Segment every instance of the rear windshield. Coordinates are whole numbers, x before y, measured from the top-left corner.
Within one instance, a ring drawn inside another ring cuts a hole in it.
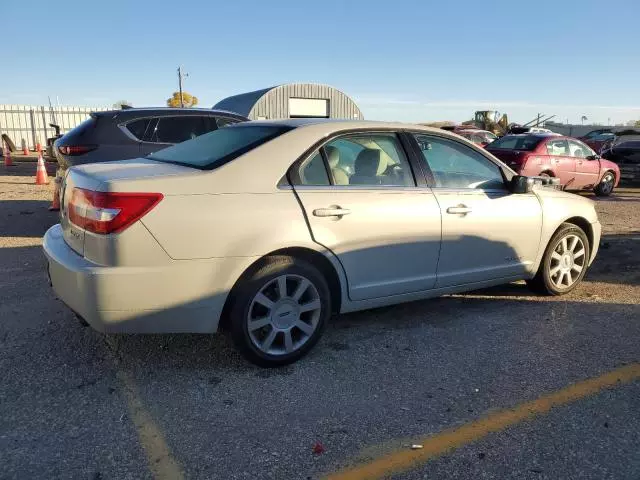
[[[89,134],[92,132],[97,124],[97,118],[92,116],[91,116],[66,133],[67,138],[73,137],[76,141]]]
[[[249,126],[245,125],[229,126],[200,136],[194,139],[183,142],[151,154],[147,158],[157,161],[182,165],[200,169],[214,169],[269,141],[291,129],[290,127],[274,126]]]
[[[507,135],[492,142],[488,147],[490,149],[519,150],[529,151],[534,150],[543,139],[541,137],[533,136],[511,136]]]

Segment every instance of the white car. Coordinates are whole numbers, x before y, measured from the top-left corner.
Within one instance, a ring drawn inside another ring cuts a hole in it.
[[[140,159],[73,167],[67,174],[62,193],[61,223],[48,230],[43,242],[51,283],[59,298],[97,330],[105,332],[215,332],[222,327],[229,329],[237,346],[249,360],[262,365],[281,365],[301,358],[316,342],[331,315],[481,288],[523,279],[536,289],[551,294],[564,294],[577,286],[596,255],[602,230],[591,200],[534,184],[534,179],[519,176],[486,151],[452,133],[426,127],[395,123],[307,120],[242,123],[214,131]]]
[[[545,128],[537,127],[531,127],[528,129],[528,133],[542,133],[553,134],[555,133],[550,130]]]

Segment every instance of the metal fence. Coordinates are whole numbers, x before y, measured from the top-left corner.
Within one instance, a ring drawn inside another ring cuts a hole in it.
[[[87,118],[91,112],[105,110],[111,108],[106,106],[89,107],[83,106],[69,106],[53,108],[43,106],[21,105],[6,105],[0,104],[0,134],[6,134],[20,150],[23,140],[29,149],[35,149],[37,142],[44,148],[46,144],[46,138],[55,136],[55,130],[50,124],[60,125],[60,133],[65,133],[79,124]]]

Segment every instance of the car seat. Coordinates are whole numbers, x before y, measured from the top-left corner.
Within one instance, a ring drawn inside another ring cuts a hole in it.
[[[383,183],[383,176],[381,176],[385,171],[387,167],[386,161],[382,159],[380,150],[372,149],[365,149],[360,152],[356,158],[354,166],[355,173],[350,177],[349,182],[352,185],[379,185]]]
[[[340,165],[340,152],[338,148],[333,146],[327,146],[325,149],[328,159],[329,166],[331,170],[333,177],[335,185],[350,185],[349,176],[346,172]]]

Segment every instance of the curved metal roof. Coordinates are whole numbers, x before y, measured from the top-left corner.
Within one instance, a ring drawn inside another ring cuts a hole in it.
[[[218,102],[213,108],[235,112],[252,119],[269,118],[286,118],[289,114],[289,106],[287,98],[293,98],[324,99],[329,100],[331,106],[329,114],[333,118],[357,118],[362,119],[362,112],[352,99],[343,92],[329,85],[314,83],[295,82],[270,87],[229,97]]]
[[[268,92],[278,87],[279,86],[273,86],[271,87],[241,94],[225,98],[216,104],[213,108],[235,112],[248,117],[252,109],[259,100]]]

